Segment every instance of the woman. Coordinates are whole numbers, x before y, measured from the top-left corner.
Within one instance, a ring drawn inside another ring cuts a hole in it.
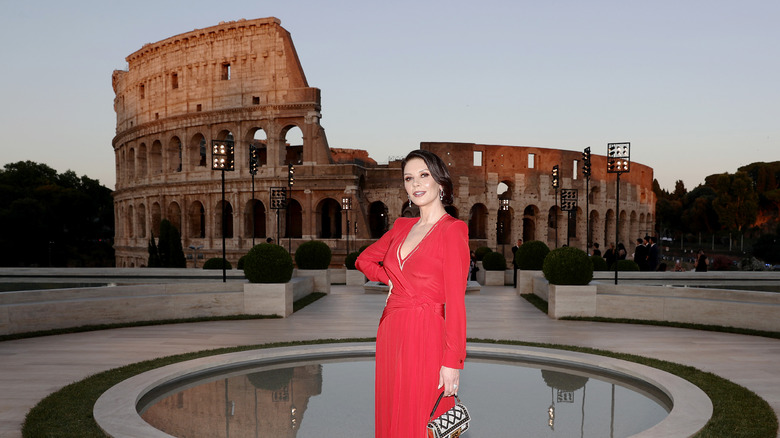
[[[452,183],[446,166],[439,157],[429,151],[415,150],[402,161],[403,180],[410,204],[414,203],[420,210],[420,218],[399,218],[384,236],[361,253],[355,266],[373,281],[380,281],[390,286],[390,293],[379,324],[376,343],[375,438],[423,438],[427,436],[426,425],[437,398],[443,392],[445,396],[436,411],[435,417],[453,407],[459,381],[459,372],[465,360],[466,316],[464,297],[469,264],[468,230],[465,223],[448,215],[443,206],[452,202]]]
[[[707,272],[708,263],[708,259],[703,250],[699,250],[698,255],[696,261],[694,265],[695,268],[695,272]]]

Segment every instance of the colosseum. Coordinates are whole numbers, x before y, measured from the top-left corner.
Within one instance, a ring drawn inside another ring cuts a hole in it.
[[[112,80],[115,93],[116,133],[113,143],[116,167],[115,214],[116,265],[122,267],[146,266],[150,236],[158,236],[161,219],[168,219],[180,230],[189,266],[197,266],[199,259],[222,256],[224,239],[227,258],[233,264],[254,245],[271,238],[293,251],[300,243],[312,239],[323,240],[334,250],[334,265],[341,265],[344,255],[380,237],[399,216],[415,216],[415,207],[409,209],[401,179],[399,158],[390,158],[387,164],[379,164],[364,150],[330,148],[322,125],[320,90],[309,86],[290,35],[275,17],[231,22],[178,35],[145,46],[127,57],[128,69],[114,71]],[[582,177],[582,152],[537,147],[425,142],[418,147],[438,153],[449,164],[455,186],[455,200],[449,212],[468,223],[472,248],[486,246],[509,255],[516,238],[545,241],[550,247],[568,245],[586,249],[590,242],[614,242],[616,234],[626,244],[654,229],[655,200],[652,168],[635,162],[620,178],[618,214],[616,175],[607,173],[607,156],[592,154],[592,176]],[[215,145],[233,146],[233,170],[213,170]],[[563,191],[577,190],[572,211],[563,211],[558,200]],[[551,168],[559,165],[559,191],[553,188]],[[257,166],[253,175],[250,170],[250,150],[254,150]],[[398,150],[412,150],[418,145],[399,145]]]

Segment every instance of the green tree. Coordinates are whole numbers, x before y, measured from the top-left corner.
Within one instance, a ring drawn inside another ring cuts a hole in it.
[[[738,172],[734,174],[721,174],[714,179],[715,185],[716,198],[713,202],[713,206],[718,215],[721,225],[727,229],[742,232],[755,223],[758,212],[758,196],[754,188],[753,181],[746,172]]]
[[[700,185],[685,196],[682,209],[681,222],[684,230],[688,232],[695,233],[702,232],[712,234],[720,228],[718,215],[713,206],[713,202],[716,198],[716,192],[710,187]]]
[[[147,266],[150,267],[161,267],[162,265],[160,258],[159,251],[154,238],[154,234],[152,232],[148,246],[148,250],[149,256]]]
[[[163,219],[160,224],[160,235],[158,248],[161,266],[166,267],[186,267],[186,261],[183,250],[180,233],[176,227],[167,219]]]

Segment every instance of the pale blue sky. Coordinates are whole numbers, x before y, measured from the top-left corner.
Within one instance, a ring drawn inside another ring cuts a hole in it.
[[[741,164],[780,160],[780,1],[774,0],[579,1],[575,0],[387,1],[360,0],[116,1],[111,0],[39,1],[0,0],[0,34],[3,65],[0,69],[0,165],[21,160],[44,162],[61,172],[70,169],[113,187],[115,166],[111,142],[115,132],[111,71],[126,68],[125,57],[145,44],[224,21],[276,16],[291,34],[310,85],[322,89],[322,122],[331,147],[366,149],[380,163],[418,147],[420,141],[457,141],[581,150],[587,146],[602,156],[608,142],[632,142],[632,160],[651,166],[662,187],[671,189],[679,178],[691,189],[711,173],[734,172]]]

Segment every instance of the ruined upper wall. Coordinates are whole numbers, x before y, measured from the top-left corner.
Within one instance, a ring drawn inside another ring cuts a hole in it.
[[[319,104],[319,89],[309,87],[289,32],[280,26],[280,20],[272,17],[260,19],[230,22],[177,35],[155,43],[147,44],[127,57],[128,71],[114,70],[112,81],[116,96],[114,104],[117,117],[117,133],[157,120],[192,113],[215,111],[258,105]]]

